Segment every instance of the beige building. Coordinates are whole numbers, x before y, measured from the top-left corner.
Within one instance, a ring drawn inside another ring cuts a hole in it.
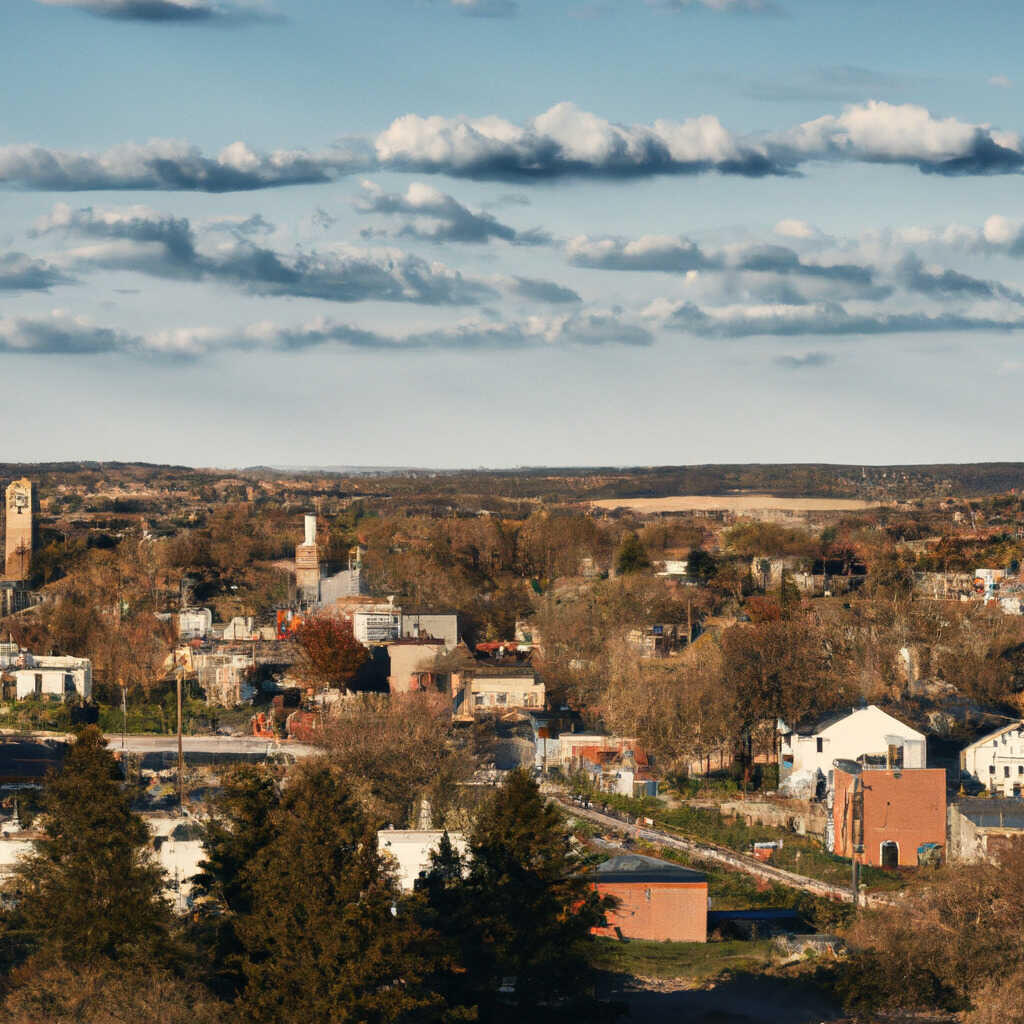
[[[386,644],[390,661],[390,669],[388,680],[390,693],[412,693],[435,689],[436,676],[434,666],[437,656],[445,651],[444,640],[409,638],[402,638]]]
[[[6,490],[5,575],[7,579],[22,580],[28,577],[31,562],[33,538],[32,511],[32,483],[27,479],[12,481]]]
[[[532,669],[520,667],[472,667],[453,672],[451,676],[451,689],[453,704],[453,716],[457,719],[468,720],[478,715],[501,714],[516,711],[540,710],[545,707],[545,687]]]

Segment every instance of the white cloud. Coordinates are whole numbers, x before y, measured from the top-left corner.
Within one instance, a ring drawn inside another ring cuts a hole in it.
[[[1010,88],[1012,84],[1011,80],[1006,75],[996,75],[988,78],[988,84],[1000,88]]]
[[[804,221],[796,219],[782,219],[774,226],[774,233],[783,237],[804,240],[808,240],[820,237],[818,229]]]

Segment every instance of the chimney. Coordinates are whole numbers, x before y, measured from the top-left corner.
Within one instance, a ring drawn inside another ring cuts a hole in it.
[[[316,542],[317,517],[313,514],[306,514],[304,517],[304,525],[305,535],[304,544],[307,546],[313,546]]]

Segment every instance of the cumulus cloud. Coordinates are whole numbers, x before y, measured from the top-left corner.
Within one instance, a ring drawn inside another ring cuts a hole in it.
[[[186,142],[162,140],[119,146],[101,153],[72,153],[23,144],[0,147],[0,182],[47,190],[135,189],[222,192],[332,181],[345,174],[375,168],[510,182],[539,181],[573,177],[629,178],[714,172],[754,177],[797,174],[805,163],[821,160],[900,164],[943,175],[1019,173],[1024,165],[1024,145],[1019,134],[933,115],[921,106],[870,101],[799,125],[787,131],[734,136],[711,114],[680,121],[657,120],[650,124],[616,124],[563,101],[522,125],[494,116],[478,118],[405,115],[394,120],[372,143],[353,139],[326,151],[282,150],[260,153],[237,141],[212,158]]]
[[[928,172],[953,175],[1018,172],[1024,164],[1024,148],[1019,135],[948,118],[938,119],[923,107],[872,101],[802,124],[786,132],[739,137],[730,133],[715,116],[705,115],[681,122],[659,120],[650,125],[617,125],[564,101],[521,126],[498,117],[470,118],[423,117],[411,114],[398,118],[375,141],[380,165],[424,172],[441,172],[464,177],[519,181],[570,176],[626,177],[709,172],[755,176],[790,174],[810,160],[839,160],[907,164]]]
[[[511,294],[530,300],[554,304],[577,303],[582,301],[578,293],[569,288],[547,280],[517,276],[512,279],[508,289]]]
[[[644,236],[634,240],[579,236],[566,243],[566,255],[573,265],[596,269],[628,271],[655,271],[669,273],[686,274],[696,271],[736,271],[817,278],[861,286],[872,285],[874,273],[871,267],[847,263],[826,264],[806,261],[794,250],[780,245],[764,244],[746,245],[709,253],[688,239],[668,236]]]
[[[663,324],[666,328],[682,331],[706,338],[731,339],[755,336],[843,336],[938,332],[995,331],[1006,332],[1024,329],[1024,317],[1000,318],[949,313],[929,314],[921,312],[892,313],[888,312],[850,312],[837,302],[794,306],[780,305],[726,307],[703,309],[689,301],[671,307],[652,309],[652,314],[665,314]]]
[[[362,196],[355,202],[358,212],[391,215],[404,215],[410,218],[399,231],[400,235],[438,242],[484,243],[497,239],[520,245],[534,245],[550,243],[550,236],[539,229],[519,231],[485,212],[473,212],[450,195],[418,182],[411,183],[404,194],[386,193],[373,183],[364,180]]]
[[[1006,75],[996,75],[988,78],[988,84],[1000,88],[1010,88],[1012,84],[1011,80]]]
[[[775,234],[784,237],[805,241],[820,238],[821,234],[818,229],[804,221],[797,219],[783,219],[778,222],[773,229]]]
[[[350,144],[319,153],[296,150],[276,150],[267,154],[255,152],[241,141],[227,146],[215,157],[204,155],[198,148],[184,141],[154,140],[144,144],[126,143],[99,153],[74,153],[28,144],[0,146],[0,182],[49,191],[110,190],[166,190],[222,193],[300,184],[323,183],[367,166],[370,158],[361,144]]]
[[[59,230],[105,241],[71,250],[63,257],[78,269],[100,268],[136,271],[158,276],[222,281],[254,294],[309,297],[338,302],[373,300],[443,305],[474,304],[497,294],[486,282],[470,279],[438,262],[430,262],[399,250],[374,251],[334,245],[320,250],[283,253],[256,244],[240,236],[210,252],[199,251],[190,222],[136,206],[123,210],[73,209],[60,203],[35,226],[37,236]]]
[[[720,262],[707,256],[696,243],[684,238],[648,235],[632,240],[617,238],[593,238],[585,235],[570,239],[566,246],[566,255],[572,265],[596,269],[635,271],[657,271],[671,273],[685,273],[692,270],[721,266]]]
[[[977,278],[948,268],[926,267],[916,254],[910,253],[901,260],[896,269],[896,276],[907,290],[942,298],[961,297],[980,299],[1002,299],[1017,304],[1024,304],[1024,293],[999,282]]]
[[[131,349],[139,344],[140,338],[111,328],[96,326],[87,319],[73,316],[63,311],[55,310],[48,317],[31,317],[0,318],[0,351],[19,354],[88,355]]]
[[[78,9],[97,16],[119,20],[157,22],[239,24],[258,20],[279,19],[274,15],[261,5],[252,3],[224,3],[211,0],[35,0],[40,4]]]
[[[519,5],[515,0],[451,0],[452,6],[461,13],[469,16],[482,17],[511,17],[518,13]]]
[[[23,253],[11,252],[0,255],[0,291],[45,291],[55,285],[67,283],[71,280],[55,266],[42,260],[34,259]]]

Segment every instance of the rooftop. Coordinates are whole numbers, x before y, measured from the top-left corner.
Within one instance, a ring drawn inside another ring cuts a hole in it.
[[[706,883],[706,875],[673,863],[637,854],[626,854],[611,858],[596,867],[593,873],[594,880],[611,883]]]

